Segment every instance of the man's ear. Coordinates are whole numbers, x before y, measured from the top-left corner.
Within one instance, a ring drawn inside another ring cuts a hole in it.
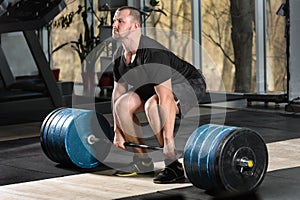
[[[136,29],[138,29],[142,26],[138,23],[135,23],[134,25]]]

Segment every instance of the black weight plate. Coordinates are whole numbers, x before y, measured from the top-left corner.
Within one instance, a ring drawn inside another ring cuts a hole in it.
[[[238,128],[225,137],[224,137],[218,148],[218,155],[220,156],[215,158],[215,171],[217,175],[217,181],[223,186],[225,190],[232,192],[249,192],[255,190],[262,182],[266,173],[268,165],[268,154],[266,145],[260,135],[252,130],[248,129]],[[239,172],[240,166],[237,165],[236,159],[244,158],[243,157],[253,160],[254,166],[246,171],[254,173],[251,175]]]

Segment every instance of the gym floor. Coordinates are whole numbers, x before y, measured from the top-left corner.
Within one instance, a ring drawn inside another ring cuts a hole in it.
[[[152,176],[124,177],[118,177],[112,176],[112,169],[108,166],[120,162],[130,161],[129,154],[119,154],[118,150],[113,149],[106,159],[106,165],[101,165],[95,169],[89,170],[66,168],[49,160],[42,151],[39,140],[39,133],[42,122],[38,122],[0,126],[0,190],[1,194],[0,199],[65,199],[190,199],[216,199],[220,198],[235,199],[299,199],[300,193],[300,150],[299,115],[284,112],[284,105],[276,106],[271,103],[267,106],[255,102],[251,107],[247,107],[247,103],[245,99],[209,104],[200,105],[201,116],[198,116],[196,110],[190,112],[188,117],[180,125],[180,132],[176,137],[177,147],[181,153],[187,139],[200,119],[200,124],[217,123],[231,126],[246,127],[254,130],[261,134],[267,144],[269,156],[268,170],[263,182],[255,193],[247,194],[241,196],[221,197],[215,196],[201,189],[194,187],[187,179],[181,183],[161,185],[152,183]],[[156,170],[163,167],[163,162],[156,160],[155,165]],[[108,121],[112,122],[112,115],[105,115]]]

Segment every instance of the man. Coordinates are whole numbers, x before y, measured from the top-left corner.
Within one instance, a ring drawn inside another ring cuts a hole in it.
[[[113,57],[114,87],[112,98],[112,103],[114,122],[114,145],[119,148],[125,149],[124,142],[128,142],[144,144],[141,128],[136,114],[140,112],[145,112],[149,124],[156,136],[159,145],[163,147],[164,161],[166,167],[153,179],[154,183],[170,183],[179,181],[185,178],[182,165],[177,159],[174,138],[174,127],[176,115],[184,116],[190,108],[196,104],[205,92],[206,86],[205,81],[201,73],[190,64],[180,59],[157,42],[141,34],[141,15],[138,9],[126,6],[118,9],[115,14],[113,20],[113,29],[112,34],[113,38],[122,44],[116,51]],[[154,166],[145,149],[137,148],[133,148],[134,154],[133,161],[128,168],[118,172],[114,175],[121,176],[131,176],[148,172],[153,172]],[[192,99],[194,95],[196,99],[193,103]]]

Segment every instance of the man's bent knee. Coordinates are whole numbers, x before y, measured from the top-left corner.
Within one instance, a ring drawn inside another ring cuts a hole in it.
[[[157,109],[159,103],[158,100],[157,95],[152,96],[150,99],[147,100],[144,107],[146,115],[148,115],[152,112],[150,111],[153,110],[153,108]]]
[[[142,106],[142,102],[137,94],[133,92],[129,92],[119,97],[114,104],[114,108],[117,113],[128,113],[132,114],[138,111]]]

